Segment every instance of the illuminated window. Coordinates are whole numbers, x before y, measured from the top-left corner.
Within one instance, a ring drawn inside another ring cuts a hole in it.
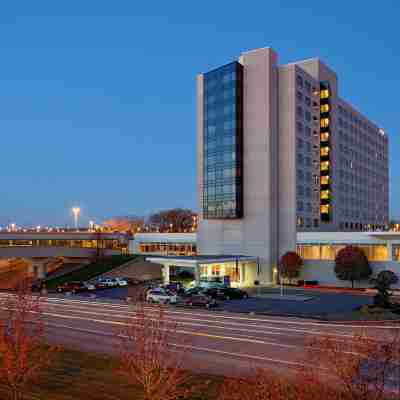
[[[322,148],[321,148],[320,152],[321,156],[325,156],[329,155],[329,147],[324,147]]]
[[[322,205],[321,204],[320,209],[321,214],[328,214],[329,212],[329,205]]]
[[[297,252],[301,257],[302,259],[315,260],[320,259],[320,245],[297,245]]]
[[[327,89],[323,89],[325,90],[321,90],[320,94],[320,98],[323,99],[325,99],[329,97],[329,90]]]
[[[321,128],[325,128],[329,126],[329,119],[327,118],[322,118],[320,122],[320,124]]]
[[[323,133],[321,133],[321,141],[325,141],[329,140],[329,133],[327,132]]]
[[[321,199],[329,199],[330,195],[330,192],[327,190],[323,191],[321,191]]]
[[[329,111],[329,104],[324,104],[320,106],[320,109],[321,113],[325,113]]]
[[[212,269],[211,270],[212,276],[219,276],[220,274],[220,266],[218,265],[212,265]]]
[[[329,184],[329,177],[328,175],[326,176],[321,176],[321,185],[324,185]]]
[[[329,169],[329,161],[323,161],[325,162],[321,162],[321,171],[325,171]]]

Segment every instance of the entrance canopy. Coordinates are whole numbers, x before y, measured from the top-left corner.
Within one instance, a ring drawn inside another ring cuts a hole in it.
[[[257,257],[238,255],[199,255],[195,256],[152,256],[146,257],[146,261],[163,265],[163,273],[164,283],[169,283],[171,274],[175,270],[182,268],[188,269],[192,269],[196,283],[199,284],[201,280],[214,279],[224,279],[229,278],[229,282],[234,286],[252,286],[257,278],[258,273],[257,262]]]

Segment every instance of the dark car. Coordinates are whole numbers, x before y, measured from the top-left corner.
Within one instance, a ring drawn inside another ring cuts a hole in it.
[[[66,292],[70,292],[74,293],[86,291],[88,290],[88,288],[86,284],[82,282],[76,281],[70,281],[72,282],[67,282],[57,286],[56,290],[60,293]]]
[[[216,298],[224,300],[237,299],[246,299],[249,297],[248,293],[240,289],[236,288],[220,288],[222,289],[218,289],[218,292]]]
[[[204,288],[198,287],[195,287],[185,290],[181,293],[179,293],[180,297],[190,297],[194,295],[203,294],[204,292]]]
[[[31,291],[34,292],[40,292],[45,284],[42,280],[35,280],[37,281],[33,281],[31,285]]]
[[[194,294],[194,295],[187,297],[184,302],[186,305],[193,306],[203,306],[207,308],[213,307],[217,305],[216,301],[212,297],[202,294]]]

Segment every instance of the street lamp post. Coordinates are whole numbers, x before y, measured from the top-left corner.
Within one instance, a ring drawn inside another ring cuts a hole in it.
[[[74,218],[75,229],[78,230],[78,225],[79,227],[78,223],[80,212],[81,211],[79,207],[74,207],[73,206],[72,211]]]

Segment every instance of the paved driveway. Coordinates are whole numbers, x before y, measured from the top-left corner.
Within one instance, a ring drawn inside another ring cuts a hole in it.
[[[259,313],[278,314],[292,314],[308,316],[322,316],[326,314],[339,313],[351,311],[363,305],[372,303],[372,297],[362,294],[336,293],[312,290],[285,289],[284,294],[296,295],[297,294],[309,299],[305,301],[300,300],[273,298],[252,297],[248,299],[242,300],[221,301],[218,308],[226,311],[248,313],[252,312]],[[128,288],[114,288],[112,289],[98,290],[95,294],[97,298],[124,299],[128,296]],[[279,289],[269,288],[260,290],[260,295],[279,295]],[[92,296],[88,293],[83,293],[79,296]]]

